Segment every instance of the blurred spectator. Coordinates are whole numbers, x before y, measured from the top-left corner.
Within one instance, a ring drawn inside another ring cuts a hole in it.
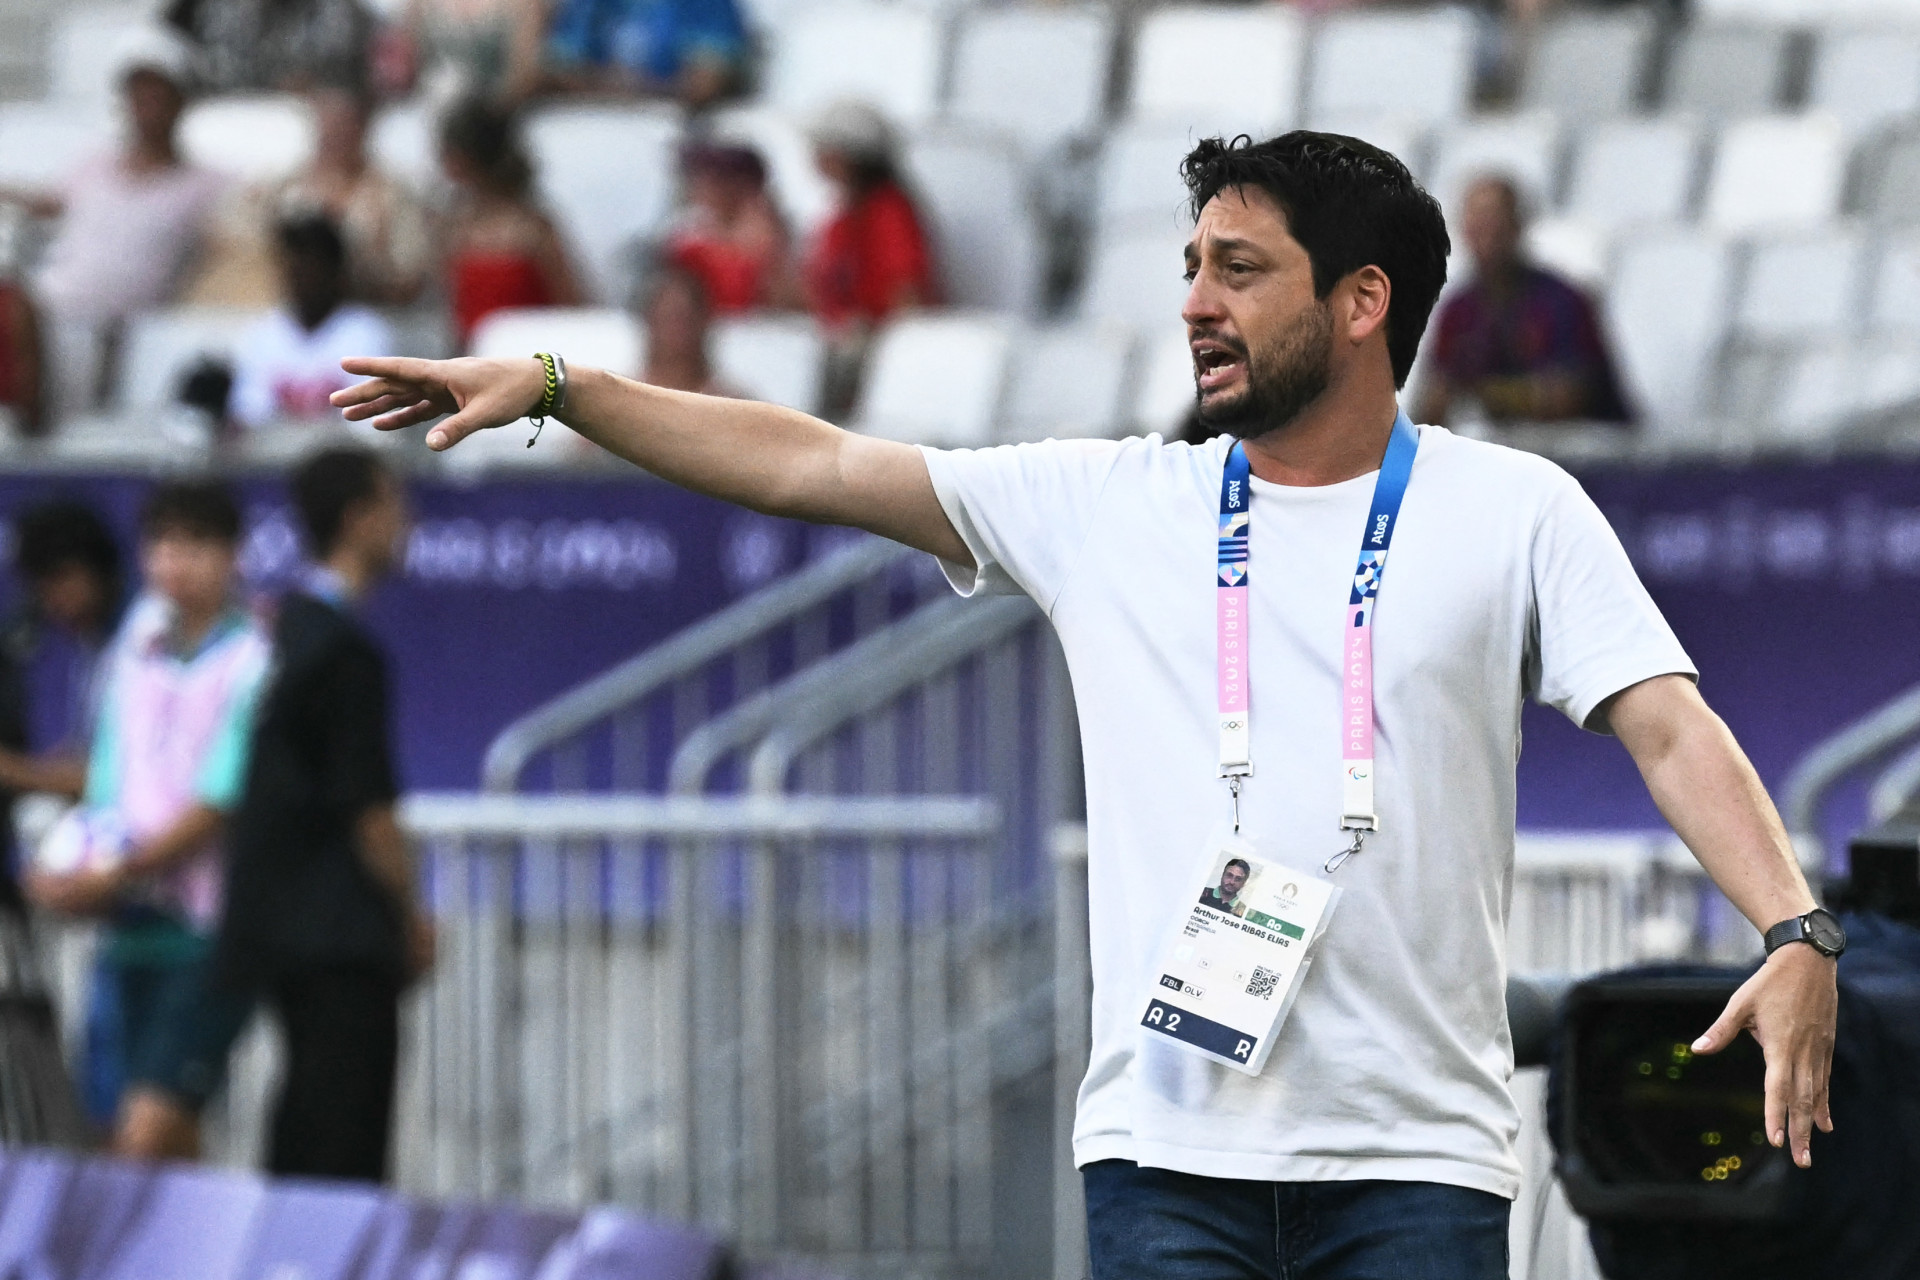
[[[278,243],[285,302],[251,329],[236,348],[231,415],[243,427],[258,428],[282,421],[336,418],[327,397],[355,380],[341,370],[339,361],[349,355],[383,355],[394,353],[394,336],[386,319],[361,304],[348,302],[349,270],[344,238],[323,215],[310,214],[286,220],[279,228]]]
[[[788,230],[768,191],[766,165],[752,147],[711,143],[691,143],[682,150],[682,166],[687,208],[667,241],[667,252],[674,262],[699,278],[713,311],[724,315],[761,307],[797,307],[802,297],[792,263]]]
[[[533,171],[518,139],[516,118],[509,110],[471,99],[453,109],[441,125],[441,164],[459,192],[448,230],[447,291],[459,340],[465,345],[478,322],[491,311],[505,308],[578,305],[582,296],[556,226],[532,199]]]
[[[542,0],[412,0],[407,9],[406,30],[417,75],[429,94],[446,101],[475,96],[515,105],[530,96],[539,85],[546,10]]]
[[[46,640],[42,628],[50,626],[71,642],[72,660],[59,683],[63,702],[60,739],[36,757],[10,744],[0,750],[0,785],[14,792],[46,792],[78,798],[85,785],[85,763],[92,737],[99,669],[109,640],[120,623],[124,602],[120,549],[104,520],[90,507],[77,501],[54,499],[29,508],[16,519],[13,531],[15,571],[28,596],[23,614],[9,629],[7,646],[15,663],[23,669],[33,663]]]
[[[130,125],[127,141],[115,152],[82,164],[58,193],[28,199],[35,212],[63,219],[34,283],[44,316],[51,406],[56,419],[97,407],[106,391],[110,348],[119,323],[135,313],[171,302],[202,243],[223,183],[215,173],[185,163],[177,149],[177,127],[189,92],[192,52],[176,35],[159,27],[142,30],[118,51],[119,81]]]
[[[1494,422],[1599,421],[1625,423],[1629,418],[1593,305],[1577,287],[1527,260],[1522,250],[1525,222],[1520,193],[1509,179],[1485,176],[1469,186],[1462,206],[1462,232],[1475,265],[1475,278],[1441,304],[1435,321],[1420,408],[1422,422],[1443,423],[1471,400]]]
[[[44,427],[42,387],[42,344],[38,314],[28,290],[13,278],[0,278],[0,403],[12,412],[16,429],[23,435],[39,435]]]
[[[897,175],[894,134],[881,113],[864,103],[842,102],[826,110],[810,130],[818,168],[836,187],[837,207],[813,246],[804,269],[811,309],[830,330],[861,332],[901,309],[935,303],[937,292],[928,242],[915,207]]]
[[[711,309],[707,293],[699,277],[669,260],[659,267],[649,284],[642,310],[645,332],[645,366],[641,380],[662,388],[711,394],[732,394],[714,378],[709,356]]]
[[[738,85],[748,49],[746,31],[734,0],[560,0],[554,9],[546,46],[546,59],[553,81],[561,88],[593,93],[638,93],[673,97],[696,109],[731,93]]]
[[[398,1044],[398,1002],[404,986],[432,962],[433,932],[419,902],[408,846],[394,816],[399,787],[392,763],[386,658],[355,612],[366,595],[399,560],[406,535],[407,509],[402,485],[369,452],[342,448],[304,462],[292,478],[293,496],[316,563],[306,582],[283,599],[274,633],[276,670],[257,715],[251,768],[232,824],[228,894],[221,953],[229,975],[259,990],[274,1007],[285,1033],[288,1059],[272,1124],[268,1169],[275,1174],[384,1180],[387,1167]]]
[[[214,982],[212,934],[221,906],[220,830],[240,791],[255,699],[270,659],[265,636],[234,599],[241,517],[223,485],[176,481],[156,488],[142,514],[142,564],[156,607],[134,610],[114,643],[105,673],[82,806],[56,829],[28,883],[34,900],[58,912],[108,918],[96,960],[95,984],[112,990],[104,1005],[116,1011],[121,1092],[113,1145],[118,1154],[150,1159],[196,1157],[199,1152],[198,1114],[224,1079],[227,1051],[248,1014],[247,1004]]]
[[[374,24],[370,13],[356,0],[172,0],[165,13],[168,21],[197,46],[203,83],[208,90],[221,93],[299,90],[320,84],[359,85],[365,82]]]

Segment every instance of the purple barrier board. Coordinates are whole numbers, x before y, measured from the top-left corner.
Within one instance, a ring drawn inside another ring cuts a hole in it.
[[[418,480],[410,486],[418,519],[401,576],[380,591],[368,614],[394,655],[401,762],[408,785],[425,789],[472,788],[486,744],[512,718],[819,554],[845,533],[766,519],[637,476],[631,479],[511,479],[470,485]],[[1652,592],[1701,670],[1703,690],[1775,785],[1809,745],[1920,678],[1920,463],[1879,460],[1816,464],[1594,469],[1581,478],[1618,530]],[[1526,828],[1651,828],[1661,823],[1630,761],[1616,743],[1576,730],[1555,712],[1529,707],[1521,766],[1519,821]],[[244,567],[253,586],[268,591],[287,580],[299,563],[298,539],[278,480],[243,480],[249,527]],[[134,514],[149,481],[135,477],[26,475],[0,476],[0,519],[39,499],[64,493],[98,502],[131,545]],[[49,678],[35,705],[42,740],[56,734],[66,706]],[[41,665],[57,678],[57,653]]]

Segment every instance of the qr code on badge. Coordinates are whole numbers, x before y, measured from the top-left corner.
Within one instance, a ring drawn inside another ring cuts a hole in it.
[[[1277,987],[1280,975],[1263,967],[1256,966],[1246,990],[1246,994],[1263,999],[1270,999]]]

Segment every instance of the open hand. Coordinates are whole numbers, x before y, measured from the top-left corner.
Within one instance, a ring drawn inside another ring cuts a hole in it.
[[[1810,1138],[1813,1127],[1832,1132],[1828,1090],[1837,1012],[1836,961],[1802,942],[1782,946],[1736,991],[1718,1020],[1691,1046],[1696,1053],[1715,1053],[1732,1043],[1743,1029],[1750,1030],[1765,1056],[1765,1131],[1773,1147],[1787,1146],[1795,1162],[1803,1168],[1811,1166]]]
[[[543,364],[534,358],[510,359],[463,358],[439,361],[396,357],[349,357],[340,363],[345,372],[364,376],[367,380],[332,394],[331,403],[350,421],[372,420],[374,428],[390,431],[413,426],[443,415],[452,415],[428,432],[427,445],[442,451],[477,431],[518,421],[540,403],[544,384]]]

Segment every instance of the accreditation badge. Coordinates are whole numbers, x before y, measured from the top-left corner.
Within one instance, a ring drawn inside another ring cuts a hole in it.
[[[1252,1076],[1259,1074],[1302,983],[1341,891],[1330,882],[1261,856],[1255,846],[1223,823],[1209,836],[1190,882],[1190,897],[1179,909],[1161,953],[1140,1025],[1146,1033],[1165,1037],[1177,1046]]]

